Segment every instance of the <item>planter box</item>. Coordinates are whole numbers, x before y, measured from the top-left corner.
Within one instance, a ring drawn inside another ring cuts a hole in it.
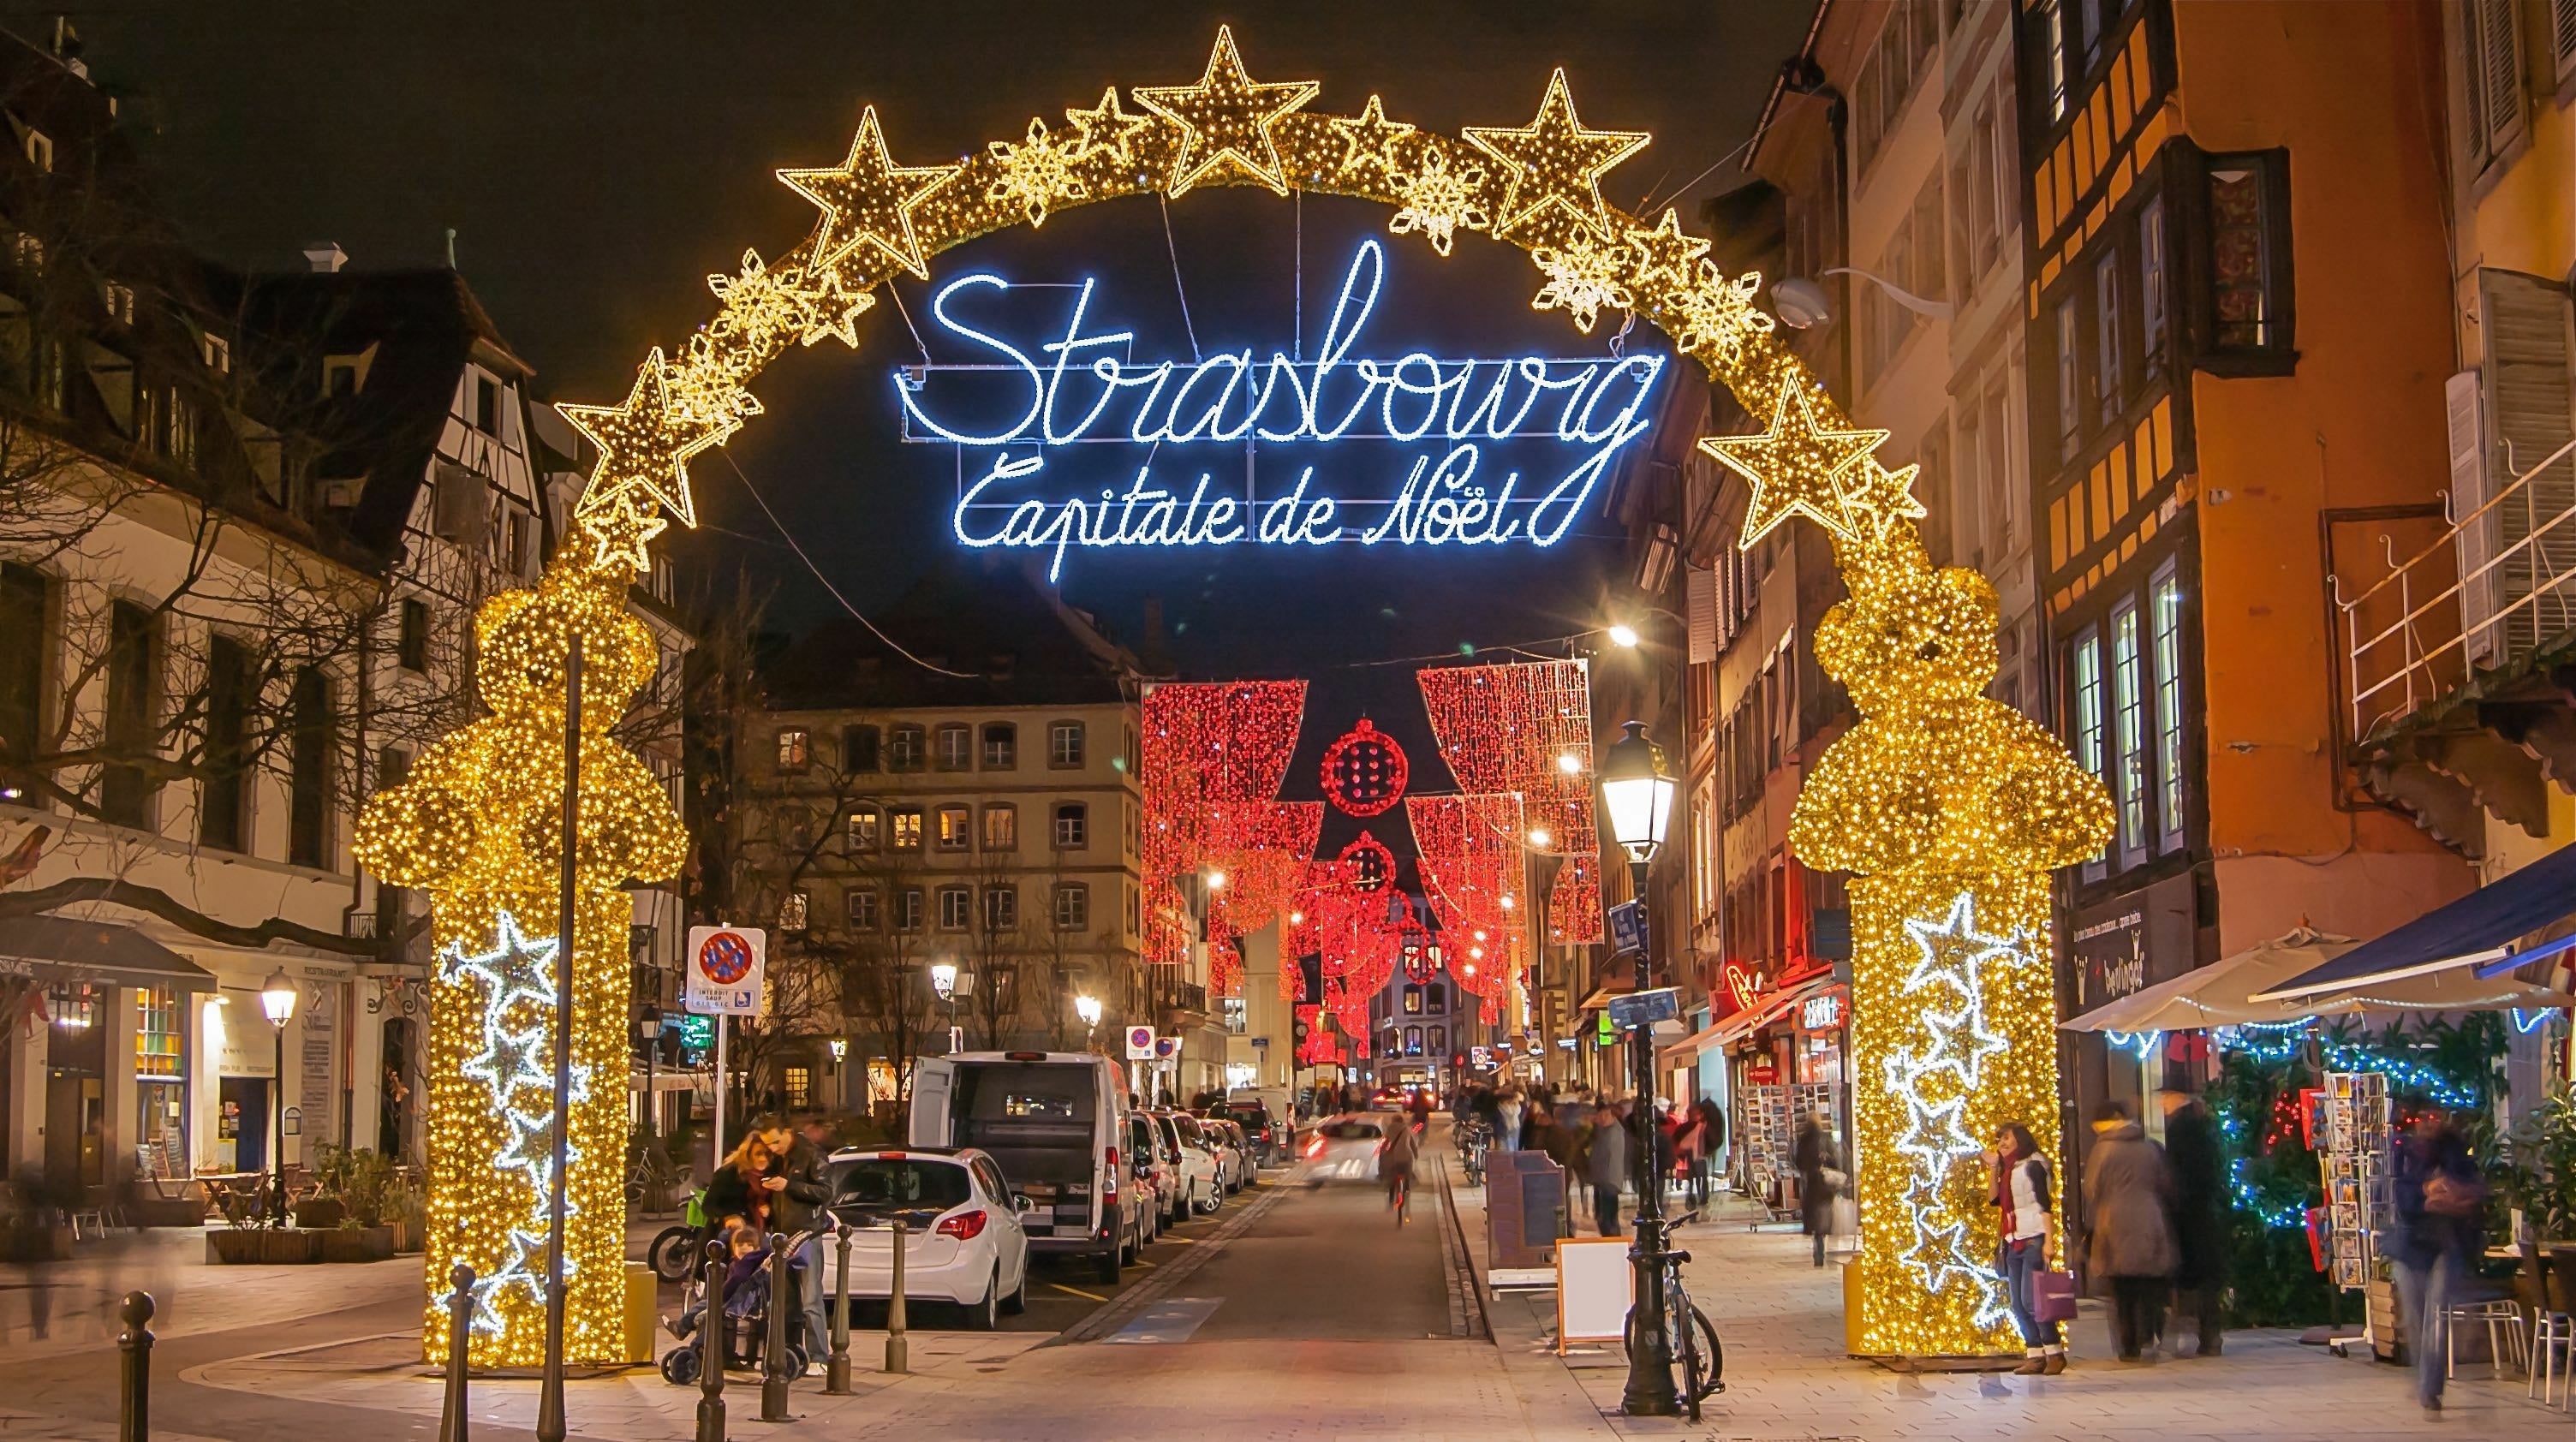
[[[300,1229],[242,1228],[207,1232],[207,1263],[221,1265],[297,1265],[321,1262],[326,1233]]]
[[[147,1197],[134,1199],[126,1208],[129,1220],[138,1228],[175,1227],[190,1227],[200,1225],[206,1220],[206,1208],[201,1200],[190,1197],[166,1198]]]
[[[327,1263],[388,1261],[394,1254],[392,1227],[343,1227],[320,1233],[322,1243],[320,1260]]]
[[[293,1222],[297,1227],[315,1229],[337,1228],[347,1217],[345,1205],[336,1198],[318,1197],[295,1203],[292,1209]]]

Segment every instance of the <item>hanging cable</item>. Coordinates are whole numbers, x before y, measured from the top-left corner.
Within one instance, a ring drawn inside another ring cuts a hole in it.
[[[1191,317],[1177,254],[1177,250],[1169,215],[1167,199],[1158,195],[1175,285],[1185,326],[1193,350],[1194,362],[1203,362]]]
[[[953,670],[927,661],[911,652],[885,633],[853,606],[814,563],[790,531],[784,527],[729,451],[719,448],[716,453],[723,458],[736,477],[807,569],[841,607],[887,646],[914,664],[934,673],[964,679],[981,679],[978,674]]]
[[[933,363],[922,337],[900,298],[898,287],[890,279],[885,286],[886,293],[890,297],[913,337],[926,365]]]

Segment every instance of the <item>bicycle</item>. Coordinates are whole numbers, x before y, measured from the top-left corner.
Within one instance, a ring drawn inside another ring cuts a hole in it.
[[[1701,1401],[1724,1390],[1722,1345],[1714,1327],[1705,1314],[1690,1301],[1680,1268],[1692,1258],[1688,1251],[1666,1248],[1650,1255],[1661,1271],[1665,1309],[1667,1350],[1675,1369],[1676,1392],[1694,1423],[1701,1421]],[[1693,1208],[1670,1223],[1667,1230],[1689,1224],[1701,1218],[1701,1209]],[[1631,1311],[1623,1344],[1633,1353],[1635,1312]]]
[[[683,1206],[681,1222],[658,1233],[647,1246],[647,1262],[654,1274],[665,1282],[685,1282],[694,1275],[694,1264],[700,1253],[700,1244],[707,1234],[707,1218],[703,1207],[704,1191],[693,1191]]]
[[[1472,1119],[1459,1124],[1452,1139],[1461,1157],[1466,1183],[1470,1186],[1482,1186],[1484,1182],[1484,1159],[1489,1146],[1488,1127],[1481,1121]]]

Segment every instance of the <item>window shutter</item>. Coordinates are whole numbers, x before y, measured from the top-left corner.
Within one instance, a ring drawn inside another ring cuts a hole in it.
[[[1685,586],[1688,642],[1687,657],[1689,664],[1711,663],[1717,659],[1717,618],[1716,573],[1714,568],[1685,567]]]
[[[2517,0],[2474,0],[2478,11],[2480,89],[2484,101],[2487,145],[2490,152],[2499,152],[2520,135],[2523,122],[2521,67],[2517,20]]]
[[[2576,507],[2576,460],[2558,454],[2571,440],[2568,293],[2554,283],[2514,271],[2480,270],[2487,497],[2497,502],[2488,513],[2491,551],[2496,662],[2515,660],[2576,622],[2576,590],[2559,587],[2558,579],[2576,572],[2576,518],[2563,519]]]
[[[2471,665],[2491,664],[2496,639],[2489,621],[2495,611],[2492,574],[2483,570],[2493,556],[2492,517],[2477,514],[2487,498],[2482,422],[2481,374],[2475,369],[2450,376],[2445,388],[2449,465],[2450,508],[2456,527],[2454,534],[2458,572],[2462,579],[2461,609],[2467,659]]]
[[[2555,76],[2563,81],[2576,67],[2576,0],[2551,0],[2551,37]]]

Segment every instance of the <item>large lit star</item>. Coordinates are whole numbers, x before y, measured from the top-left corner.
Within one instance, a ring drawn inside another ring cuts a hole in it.
[[[1133,143],[1137,136],[1154,123],[1150,115],[1132,115],[1124,111],[1115,87],[1105,88],[1100,104],[1090,109],[1067,108],[1064,113],[1080,134],[1076,158],[1086,160],[1098,154],[1107,153],[1120,165],[1134,165]]]
[[[496,944],[490,952],[468,955],[460,943],[448,952],[450,978],[469,975],[487,987],[486,1006],[496,1014],[524,1000],[551,1008],[557,1000],[555,966],[560,950],[559,938],[524,935],[514,915],[505,911],[498,916]]]
[[[1803,513],[1841,539],[1856,539],[1858,531],[1837,477],[1844,467],[1866,456],[1890,434],[1882,429],[1828,430],[1818,425],[1813,397],[1804,383],[1793,380],[1782,385],[1770,429],[1757,435],[1702,437],[1699,448],[1747,479],[1753,485],[1738,546],[1748,549],[1782,521]]]
[[[1181,126],[1186,133],[1166,189],[1178,197],[1219,167],[1229,167],[1283,195],[1289,190],[1271,128],[1280,117],[1302,107],[1319,89],[1319,82],[1256,83],[1246,74],[1229,27],[1222,25],[1202,80],[1191,86],[1136,87],[1130,92],[1141,105]]]
[[[868,106],[846,159],[837,167],[778,170],[780,179],[819,205],[824,213],[813,254],[826,264],[863,245],[871,246],[924,280],[929,275],[912,222],[912,209],[963,168],[959,163],[908,168],[891,162],[873,106]]]
[[[1903,985],[1908,994],[1936,981],[1949,983],[1966,999],[1974,1001],[1980,994],[1979,964],[1990,959],[2019,960],[2019,953],[2013,937],[1983,934],[1976,926],[1973,897],[1963,892],[1955,898],[1947,915],[1939,922],[1907,917],[1903,927],[1920,951],[1920,958]]]
[[[667,522],[645,505],[629,500],[577,518],[579,526],[593,545],[591,568],[603,570],[617,565],[638,573],[650,569],[649,543],[667,528]]]
[[[1914,495],[1912,487],[1920,471],[1919,465],[1909,465],[1891,471],[1870,457],[1842,472],[1843,498],[1856,523],[1865,527],[1867,539],[1883,544],[1901,522],[1925,519],[1929,512]]]
[[[638,496],[669,509],[683,526],[695,527],[694,509],[687,481],[687,458],[723,441],[739,423],[729,416],[680,414],[670,401],[668,365],[659,347],[650,352],[626,401],[618,406],[557,405],[564,418],[598,447],[602,454],[577,509],[585,516]]]
[[[1510,167],[1510,179],[1495,234],[1506,237],[1550,208],[1560,210],[1596,233],[1608,235],[1607,213],[1597,186],[1601,175],[1649,142],[1650,133],[1590,130],[1582,126],[1571,101],[1564,69],[1554,71],[1536,118],[1524,127],[1465,127],[1465,138]]]
[[[1626,235],[1627,244],[1637,253],[1636,279],[1641,286],[1664,284],[1687,291],[1697,283],[1701,260],[1710,250],[1712,242],[1681,232],[1676,210],[1668,206],[1656,226],[1631,228]]]

